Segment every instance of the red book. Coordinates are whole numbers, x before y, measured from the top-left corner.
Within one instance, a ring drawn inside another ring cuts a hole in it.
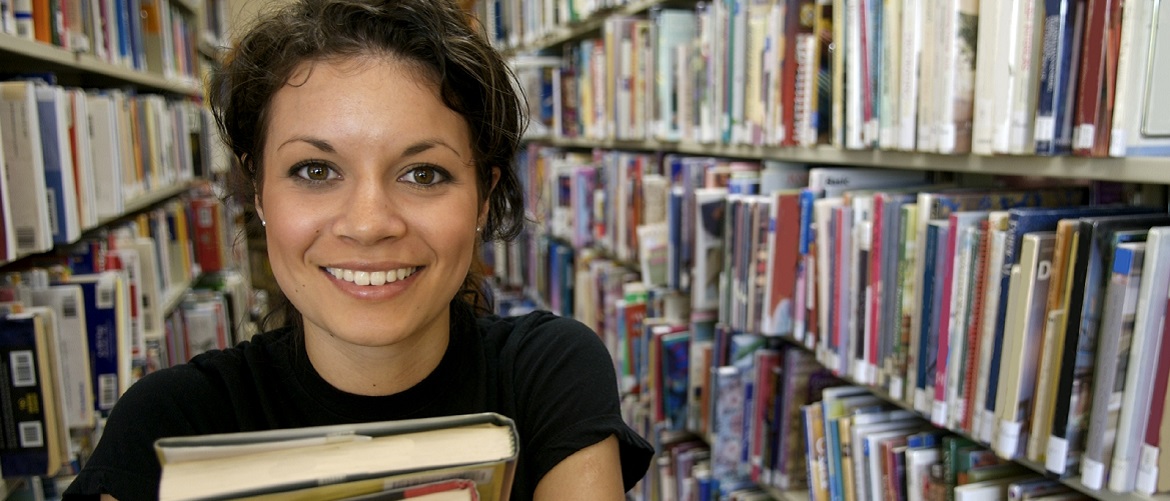
[[[1073,119],[1073,153],[1082,156],[1090,156],[1094,154],[1097,137],[1097,129],[1102,127],[1102,101],[1105,90],[1105,65],[1107,40],[1106,36],[1111,4],[1120,0],[1088,0],[1088,5],[1083,38],[1082,55],[1075,112]]]
[[[208,197],[192,198],[190,202],[191,215],[191,228],[195,259],[204,273],[222,270],[225,265],[226,240],[224,238],[224,228],[222,208],[218,200]]]

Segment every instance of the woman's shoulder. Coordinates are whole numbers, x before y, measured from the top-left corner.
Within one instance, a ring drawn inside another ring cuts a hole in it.
[[[478,330],[488,339],[503,345],[507,343],[520,344],[568,344],[600,342],[599,337],[591,328],[572,318],[560,316],[544,310],[537,310],[526,314],[515,316],[487,316],[477,318]]]

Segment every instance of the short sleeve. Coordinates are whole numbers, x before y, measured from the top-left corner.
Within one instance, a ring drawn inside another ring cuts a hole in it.
[[[652,447],[623,421],[614,366],[608,351],[598,336],[589,328],[574,320],[550,315],[534,317],[530,315],[517,324],[504,351],[504,358],[513,357],[511,374],[522,450],[530,450],[531,454],[522,454],[533,487],[558,463],[579,450],[599,442],[612,435],[618,439],[621,456],[624,487],[629,490],[646,474],[653,451]]]

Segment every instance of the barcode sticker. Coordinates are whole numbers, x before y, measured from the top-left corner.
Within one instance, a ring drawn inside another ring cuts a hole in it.
[[[38,421],[28,421],[18,423],[20,447],[25,448],[33,448],[44,447],[45,443],[42,423]]]
[[[1073,135],[1074,149],[1082,150],[1087,149],[1092,149],[1095,141],[1095,126],[1092,124],[1083,124],[1076,127]]]
[[[68,319],[77,317],[78,313],[78,305],[75,297],[65,297],[62,303],[62,317]]]
[[[15,231],[16,234],[17,248],[21,250],[34,250],[36,246],[36,229],[31,226],[17,227]]]
[[[10,359],[12,385],[19,388],[36,386],[37,382],[34,363],[34,356],[31,350],[11,351],[9,355]]]
[[[61,216],[58,212],[56,202],[57,196],[55,190],[51,188],[46,188],[46,192],[48,203],[48,213],[51,231],[55,235],[59,235],[61,232],[61,227],[59,217]]]
[[[97,284],[97,297],[96,306],[100,309],[111,309],[115,307],[115,302],[116,282],[111,280],[112,281],[102,281]]]
[[[1046,452],[1046,469],[1051,472],[1059,475],[1064,473],[1067,467],[1068,443],[1065,439],[1050,435]]]
[[[101,410],[107,410],[112,409],[118,397],[117,378],[117,374],[100,374],[98,378],[98,408]]]
[[[1050,116],[1037,116],[1036,118],[1034,134],[1034,139],[1036,142],[1051,141],[1055,138],[1055,118]]]

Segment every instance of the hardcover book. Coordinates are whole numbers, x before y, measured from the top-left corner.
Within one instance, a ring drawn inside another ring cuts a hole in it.
[[[155,446],[162,468],[159,496],[161,500],[262,498],[279,494],[317,499],[339,499],[426,484],[439,480],[462,479],[475,481],[480,500],[488,501],[508,499],[519,450],[519,442],[514,421],[497,414],[482,413],[421,419],[165,438],[156,441]]]

